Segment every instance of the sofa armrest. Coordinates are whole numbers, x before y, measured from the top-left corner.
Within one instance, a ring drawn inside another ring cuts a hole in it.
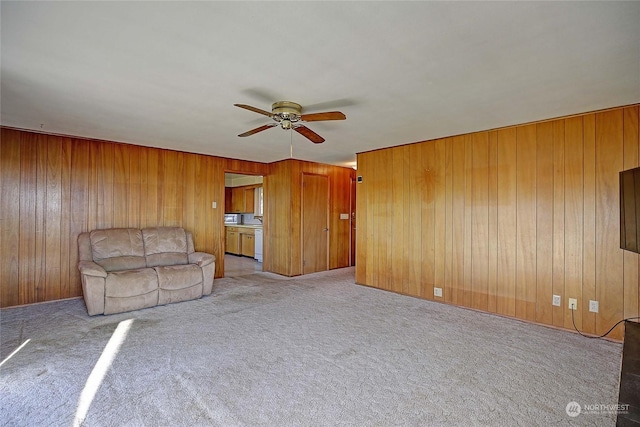
[[[107,277],[107,272],[101,266],[94,262],[90,261],[80,261],[78,265],[78,269],[82,275],[93,276],[105,278]]]
[[[193,264],[197,264],[201,268],[205,266],[210,264],[216,260],[215,256],[211,254],[202,252],[192,252],[188,256],[189,263]]]

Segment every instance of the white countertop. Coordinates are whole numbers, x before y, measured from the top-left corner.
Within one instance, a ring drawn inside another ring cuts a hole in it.
[[[264,227],[261,225],[254,225],[236,224],[225,224],[225,227],[229,227],[248,228],[257,229],[261,229]]]

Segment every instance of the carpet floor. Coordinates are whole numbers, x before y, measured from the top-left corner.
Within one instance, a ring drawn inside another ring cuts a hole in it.
[[[82,300],[78,299],[1,310],[0,423],[13,426],[162,426],[185,425],[220,426],[377,426],[400,425],[423,426],[498,426],[615,425],[615,414],[585,411],[576,417],[567,416],[566,408],[570,401],[584,406],[617,404],[622,345],[614,342],[585,338],[576,334],[488,314],[355,285],[353,267],[294,278],[285,278],[268,273],[215,280],[213,294],[202,299],[114,315],[88,317]],[[99,362],[108,362],[102,376],[95,374]],[[8,360],[4,359],[28,339],[27,343]],[[112,345],[116,333],[122,340]]]

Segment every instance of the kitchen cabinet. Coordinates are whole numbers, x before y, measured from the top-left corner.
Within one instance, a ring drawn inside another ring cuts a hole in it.
[[[255,203],[255,192],[256,186],[242,186],[225,189],[225,209],[226,213],[254,213]]]
[[[255,258],[255,235],[256,229],[251,227],[239,226],[225,226],[226,230],[225,234],[226,240],[226,248],[225,252],[230,254],[246,256],[251,258]]]
[[[249,213],[253,213],[254,211],[254,201],[255,187],[251,187],[249,188],[245,188],[243,198],[244,196],[244,212]]]
[[[241,238],[241,255],[253,258],[255,253],[255,245],[254,234],[243,233],[240,234]]]
[[[233,254],[240,255],[241,245],[240,235],[239,231],[237,227],[226,227],[226,231],[225,235],[226,239],[226,247],[225,252]]]
[[[245,209],[244,195],[245,189],[242,187],[234,187],[231,191],[231,213],[242,213],[246,212]]]

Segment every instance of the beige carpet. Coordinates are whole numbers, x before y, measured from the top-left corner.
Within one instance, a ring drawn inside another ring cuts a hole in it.
[[[606,341],[587,339],[572,333],[377,290],[353,284],[353,268],[349,268],[285,280],[269,273],[215,280],[213,295],[198,300],[109,316],[88,317],[81,299],[1,310],[1,352],[2,360],[29,338],[30,342],[0,367],[0,423],[13,426],[71,426],[75,422],[88,426],[170,426],[175,425],[264,426],[386,426],[493,425],[498,426],[615,425],[615,414],[597,413],[569,417],[564,409],[571,400],[584,405],[616,404],[622,345]],[[100,381],[94,384],[97,362],[109,359]],[[93,386],[96,394],[87,402],[87,389]],[[121,333],[128,319],[130,328],[125,334]],[[123,340],[114,346],[116,336]]]

